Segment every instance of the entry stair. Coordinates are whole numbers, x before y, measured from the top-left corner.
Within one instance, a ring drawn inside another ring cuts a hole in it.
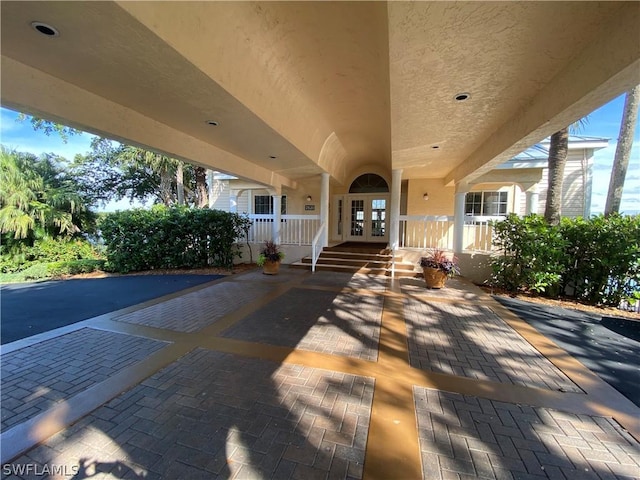
[[[321,253],[316,264],[316,270],[391,276],[392,256],[386,246],[372,245],[374,246],[345,244],[331,247],[325,247]],[[413,264],[404,262],[401,256],[395,256],[395,277],[413,277],[417,275]],[[312,265],[312,260],[310,256],[289,265],[289,267],[311,269]]]

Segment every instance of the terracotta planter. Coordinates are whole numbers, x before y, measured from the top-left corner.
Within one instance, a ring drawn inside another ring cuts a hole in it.
[[[447,274],[438,269],[429,267],[423,267],[423,274],[426,284],[427,288],[437,289],[444,288],[447,278]]]
[[[266,260],[263,266],[263,274],[270,275],[276,275],[279,271],[280,265],[280,261],[278,261]]]

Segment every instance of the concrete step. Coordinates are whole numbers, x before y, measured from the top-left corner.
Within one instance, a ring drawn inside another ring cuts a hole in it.
[[[320,264],[316,263],[316,271],[330,271],[350,273],[355,273],[386,276],[391,276],[391,268],[373,268],[364,266],[362,267],[349,265],[329,264]],[[416,277],[419,273],[412,270],[400,270],[396,268],[395,275],[397,277]],[[289,264],[289,267],[296,268],[311,269],[311,262],[305,262],[301,261]]]
[[[389,251],[386,245],[382,244],[378,244],[367,246],[364,244],[359,244],[355,243],[351,245],[339,245],[331,247],[326,247],[322,250],[326,252],[334,251],[355,253],[372,254],[387,254]]]
[[[321,257],[326,258],[339,258],[359,260],[378,261],[386,260],[387,261],[391,261],[393,257],[389,254],[361,253],[363,252],[350,252],[338,250],[328,250],[324,249],[321,254]],[[396,257],[396,261],[402,261],[402,257]]]
[[[350,266],[362,268],[376,268],[391,269],[391,260],[381,260],[373,261],[348,258],[327,258],[321,255],[317,262],[317,265],[331,265]],[[396,262],[395,266],[396,270],[413,270],[414,266],[408,263]],[[312,262],[311,257],[304,257],[300,262],[310,266]]]
[[[340,246],[324,248],[320,255],[316,264],[316,270],[324,270],[381,275],[390,276],[393,257],[388,250],[381,244],[370,247],[354,244],[347,246]],[[417,274],[414,270],[415,265],[403,262],[402,257],[395,257],[395,275],[400,276],[408,276],[412,277]],[[312,261],[311,257],[305,257],[299,261],[289,265],[295,268],[311,268]]]

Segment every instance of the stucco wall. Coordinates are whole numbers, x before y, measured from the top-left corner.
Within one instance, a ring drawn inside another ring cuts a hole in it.
[[[407,215],[453,215],[454,209],[454,187],[448,187],[443,184],[442,180],[434,179],[417,179],[408,181],[407,202]],[[429,199],[425,201],[423,197],[425,193],[428,193]]]
[[[320,215],[320,198],[321,176],[316,176],[298,181],[297,189],[284,188],[282,194],[287,196],[287,213],[298,215]],[[305,205],[312,205],[315,210],[305,210]],[[311,202],[307,202],[306,198],[310,195],[312,198]]]
[[[491,273],[490,263],[491,259],[490,255],[483,253],[464,253],[456,255],[462,276],[476,284],[484,284],[489,280]],[[421,255],[422,257],[427,253],[426,250],[414,249],[398,249],[398,256],[401,256],[404,262],[413,264],[415,273],[420,273],[422,269],[418,266]]]
[[[281,245],[281,249],[285,256],[281,263],[288,264],[296,262],[307,256],[311,256],[311,246]],[[250,260],[249,250],[245,242],[244,244],[239,245],[242,256],[234,258],[234,264],[248,263]],[[261,243],[250,243],[251,246],[253,263],[255,263],[263,244]]]

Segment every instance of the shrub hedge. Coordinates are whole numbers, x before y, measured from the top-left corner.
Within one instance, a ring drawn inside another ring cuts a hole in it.
[[[66,275],[74,275],[82,273],[90,273],[97,270],[102,270],[105,264],[105,260],[91,259],[76,260],[44,263],[36,263],[32,265],[18,274],[15,280],[26,281],[60,277]]]
[[[511,291],[525,290],[538,292],[550,297],[565,296],[593,304],[618,305],[622,300],[632,297],[640,287],[640,216],[594,216],[589,219],[578,218],[574,219],[563,218],[559,226],[551,226],[540,215],[519,216],[511,214],[504,221],[493,223],[494,244],[501,252],[492,259],[493,273],[491,283],[495,286]]]
[[[40,271],[43,267],[39,269],[34,265],[48,264],[54,262],[72,262],[82,260],[99,260],[102,256],[100,249],[86,240],[80,239],[67,239],[63,238],[51,239],[46,239],[36,240],[33,246],[27,246],[21,245],[10,248],[3,248],[0,258],[0,273],[16,273],[34,267],[36,271]]]
[[[240,215],[217,210],[176,207],[154,206],[151,210],[135,209],[107,214],[101,221],[99,225],[106,248],[107,262],[106,269],[123,273],[144,270],[172,268],[191,268],[211,266],[232,267],[234,256],[239,255],[239,250],[235,244],[236,239],[242,236]]]

